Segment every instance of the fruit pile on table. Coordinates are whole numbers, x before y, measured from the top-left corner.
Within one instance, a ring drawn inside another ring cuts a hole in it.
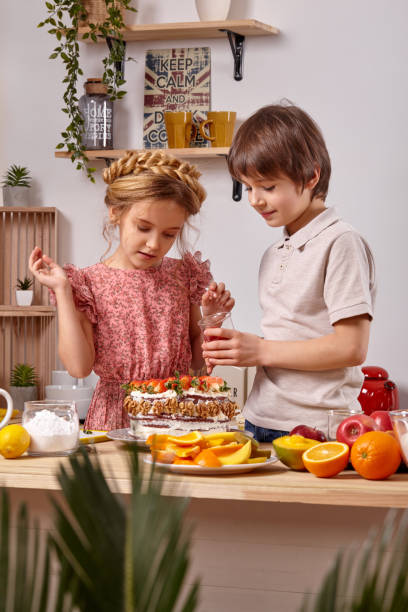
[[[179,436],[174,436],[163,434],[154,434],[147,439],[146,443],[150,448],[152,456],[157,463],[180,465],[193,465],[212,468],[233,465],[257,463],[263,463],[271,455],[271,451],[260,449],[258,442],[239,431],[229,432],[218,432],[203,434],[197,430],[185,435]]]
[[[402,459],[400,445],[394,434],[389,416],[385,411],[379,411],[370,416],[363,414],[351,415],[343,420],[337,428],[336,439],[328,442],[324,433],[317,429],[304,425],[297,426],[287,436],[283,436],[274,440],[273,447],[280,461],[293,470],[306,470],[318,477],[331,477],[337,475],[346,468],[349,462],[357,473],[366,479],[377,480],[386,478],[395,473],[399,467]]]

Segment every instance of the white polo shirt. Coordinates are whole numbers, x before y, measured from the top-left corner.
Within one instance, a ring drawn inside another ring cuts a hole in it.
[[[332,333],[335,321],[367,313],[372,318],[376,287],[374,259],[368,245],[352,226],[342,221],[333,208],[328,208],[290,237],[284,229],[284,238],[267,249],[261,261],[259,276],[259,299],[263,313],[261,325],[264,339],[284,341],[308,340]],[[258,367],[252,390],[244,408],[245,418],[255,425],[267,428],[289,431],[298,424],[307,424],[327,431],[327,410],[332,409],[351,409],[361,407],[357,399],[364,378],[360,366],[318,371],[305,371],[265,367]]]

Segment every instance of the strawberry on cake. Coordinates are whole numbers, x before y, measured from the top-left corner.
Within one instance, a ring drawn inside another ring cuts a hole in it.
[[[195,430],[208,431],[212,430],[227,431],[233,424],[233,420],[239,409],[237,404],[230,399],[230,389],[222,378],[207,376],[193,377],[176,373],[176,376],[165,379],[135,380],[126,385],[127,394],[124,401],[124,406],[130,416],[130,433],[138,437],[144,438],[153,433],[164,433],[177,434]]]

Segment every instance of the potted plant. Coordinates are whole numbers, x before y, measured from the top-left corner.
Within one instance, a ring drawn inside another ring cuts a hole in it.
[[[17,305],[22,306],[29,306],[32,304],[33,296],[33,290],[31,289],[33,282],[33,280],[25,276],[23,280],[17,278],[16,293],[16,299]]]
[[[3,176],[2,187],[3,185],[3,204],[6,206],[28,206],[29,202],[29,190],[31,186],[31,178],[29,170],[25,167],[12,164]]]
[[[123,15],[125,10],[137,12],[130,4],[132,0],[56,0],[46,2],[47,16],[37,27],[49,26],[48,32],[56,37],[58,45],[50,55],[50,59],[61,59],[65,67],[65,76],[63,82],[66,88],[63,95],[64,105],[62,110],[68,117],[68,125],[61,133],[62,141],[57,144],[57,149],[67,148],[71,155],[71,160],[78,170],[85,170],[90,181],[95,182],[93,175],[95,168],[88,167],[88,161],[82,141],[84,121],[78,106],[78,94],[77,87],[78,77],[84,74],[80,64],[80,54],[79,37],[97,42],[98,37],[103,37],[109,42],[107,54],[103,60],[103,81],[107,86],[107,92],[111,100],[122,98],[126,92],[120,89],[125,83],[122,70],[116,67],[122,66],[125,59],[125,48],[122,31],[125,26]],[[86,31],[79,33],[79,29],[86,23]]]
[[[128,503],[108,483],[96,454],[89,456],[82,447],[77,455],[69,456],[69,465],[60,464],[57,476],[62,492],[61,502],[53,499],[53,525],[48,536],[29,518],[26,504],[22,504],[12,515],[7,492],[0,493],[0,532],[1,544],[0,567],[0,609],[16,612],[59,612],[65,610],[109,612],[192,612],[197,608],[198,581],[188,584],[186,579],[189,568],[191,539],[190,531],[184,527],[184,516],[188,500],[183,498],[169,498],[162,495],[163,480],[153,468],[149,475],[144,475],[136,446],[129,449],[129,470],[132,484]],[[57,561],[61,571],[56,571]]]
[[[14,408],[23,411],[25,401],[32,401],[38,399],[38,388],[37,390],[38,380],[34,367],[28,364],[23,363],[19,363],[14,366],[10,376],[10,394],[13,400]]]

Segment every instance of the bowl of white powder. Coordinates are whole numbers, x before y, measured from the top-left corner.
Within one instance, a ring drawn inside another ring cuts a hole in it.
[[[24,410],[22,420],[23,427],[29,432],[31,440],[27,453],[33,456],[63,456],[71,454],[77,450],[79,443],[79,418],[74,401],[65,401],[43,400],[41,401],[35,401],[25,402]]]

